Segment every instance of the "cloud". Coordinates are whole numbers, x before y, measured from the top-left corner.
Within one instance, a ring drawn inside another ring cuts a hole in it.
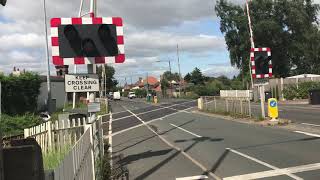
[[[211,65],[206,69],[203,70],[203,74],[207,76],[213,77],[217,77],[223,75],[224,75],[230,78],[239,74],[239,70],[232,66],[228,64],[214,64],[216,65]]]
[[[143,31],[145,32],[134,33],[127,36],[126,43],[126,49],[129,56],[137,57],[156,56],[164,53],[166,54],[176,52],[176,48],[177,44],[179,44],[181,51],[187,52],[191,54],[200,54],[208,52],[217,51],[217,52],[225,49],[225,42],[223,37],[212,36],[204,35],[198,34],[200,35],[181,35],[163,32],[151,31]]]
[[[0,36],[0,42],[1,46],[0,47],[0,51],[8,50],[16,48],[40,48],[44,46],[45,45],[44,41],[44,36],[38,35],[40,34],[31,33],[27,33],[25,34],[12,34]]]

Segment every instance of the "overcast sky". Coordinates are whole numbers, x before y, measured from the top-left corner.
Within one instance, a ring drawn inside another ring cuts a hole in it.
[[[180,54],[181,70],[183,75],[195,68],[198,67],[207,75],[213,76],[224,75],[231,77],[237,74],[238,70],[230,66],[228,54],[223,36],[220,32],[219,27],[219,20],[215,15],[214,10],[215,0],[138,0],[134,1],[130,0],[98,0],[98,15],[103,17],[116,16],[122,17],[125,25],[125,38],[126,62],[123,64],[112,64],[116,69],[118,79],[123,82],[126,76],[129,83],[131,75],[134,81],[140,76],[145,76],[146,72],[157,77],[169,68],[166,61],[170,59],[173,71],[178,71],[176,49],[176,45],[179,44],[180,50]],[[11,71],[14,66],[24,69],[34,71],[45,74],[46,70],[45,42],[42,4],[42,0],[8,0],[6,7],[0,7],[0,70],[7,73]],[[47,6],[48,20],[54,17],[74,17],[78,15],[80,0],[47,0]],[[88,4],[89,0],[85,0],[83,13],[88,12]],[[241,3],[244,1],[238,0],[232,2]],[[51,66],[51,72],[55,71],[54,66]],[[165,62],[155,62],[161,60]],[[81,69],[86,69],[83,65]]]

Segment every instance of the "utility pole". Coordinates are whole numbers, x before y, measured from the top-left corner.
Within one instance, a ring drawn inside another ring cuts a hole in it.
[[[248,0],[246,0],[246,4],[248,20],[248,24],[250,33],[250,36],[251,48],[255,48],[255,44],[254,42],[252,26],[250,14],[249,4]],[[264,85],[262,84],[260,84],[258,85],[260,97],[261,111],[261,115],[264,120],[265,116],[265,110],[264,105],[265,107],[264,101],[265,103],[264,90]],[[251,83],[252,89],[253,91],[254,85],[252,76],[251,67],[251,60],[249,60],[249,70],[251,79]]]
[[[52,101],[51,91],[51,87],[50,70],[50,64],[49,53],[48,40],[47,25],[47,21],[46,4],[46,0],[43,0],[43,7],[44,15],[44,19],[45,29],[44,27],[45,35],[46,48],[47,64],[47,97],[48,95],[47,104],[47,108],[49,113],[51,113],[52,109],[52,105],[51,101]]]
[[[83,0],[81,0],[80,5],[78,16],[79,17],[81,17],[82,10],[83,4]],[[74,92],[73,95],[73,109],[75,109],[76,103],[76,92]],[[77,66],[75,63],[74,68],[74,74],[77,74]]]
[[[180,64],[179,51],[179,47],[177,43],[177,59],[178,63],[179,75],[179,97],[181,97],[181,75]]]

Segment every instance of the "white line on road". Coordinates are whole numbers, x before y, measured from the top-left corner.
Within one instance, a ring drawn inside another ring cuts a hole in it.
[[[274,170],[279,170],[280,168],[274,166],[262,161],[250,156],[235,150],[231,149],[232,148],[227,148],[227,150],[228,150],[243,157],[253,161],[260,164],[265,166]],[[301,178],[293,174],[289,173],[282,173],[296,180],[303,180],[303,178]],[[230,178],[229,180],[231,180]]]
[[[172,105],[167,107],[162,106],[158,106],[162,108],[159,108],[153,110],[147,111],[140,113],[135,114],[139,116],[140,115],[146,114],[152,112],[159,111],[157,110],[169,109],[181,112],[189,113],[191,112],[186,111],[191,109],[197,106],[193,106],[183,110],[180,110],[172,108],[170,108],[176,105]],[[113,122],[117,121],[131,117],[135,117],[133,115],[129,115],[127,116],[126,116],[119,118],[113,120]],[[182,104],[188,103],[190,102],[186,102]],[[103,122],[103,124],[106,123],[108,122]],[[194,101],[189,101],[192,102]],[[125,112],[127,112],[126,110]]]
[[[199,138],[203,137],[201,136],[191,132],[176,125],[170,123],[170,125],[175,127],[181,130],[190,134]]]
[[[320,127],[320,125],[307,123],[302,123],[300,124],[311,126]]]
[[[209,173],[208,174],[213,178],[216,179],[221,179],[218,176],[211,172],[210,173],[206,167],[199,162],[193,158],[188,154],[178,147],[177,147],[172,144],[161,135],[159,134],[151,128],[148,124],[135,114],[131,111],[127,109],[127,111],[131,113],[133,115],[144,125],[152,132],[156,135],[165,143],[169,146],[175,149],[180,152],[192,162],[204,171]]]
[[[177,112],[163,116],[164,117],[154,119],[147,122],[145,123],[148,124],[161,120],[163,120],[163,118],[165,118],[175,115],[179,113],[183,112],[185,111],[179,111]],[[145,124],[141,124],[125,129],[112,134],[111,136],[115,136],[116,135],[121,134],[130,130],[143,126]],[[106,135],[108,136],[104,136],[104,138],[107,138],[111,135]],[[188,110],[193,108],[195,107],[191,107],[187,109],[185,110]],[[115,121],[114,119],[113,122]]]
[[[311,164],[299,166],[292,167],[281,169],[272,170],[259,172],[241,175],[224,178],[222,179],[225,180],[241,180],[256,179],[272,177],[288,174],[298,173],[303,172],[309,171],[318,170],[320,169],[320,163],[314,163],[316,164]]]
[[[208,179],[208,176],[204,175],[200,175],[198,176],[194,176],[186,177],[176,178],[176,180],[197,180],[204,179]]]
[[[306,135],[316,137],[320,137],[320,135],[319,134],[315,134],[301,131],[294,131],[294,132]]]

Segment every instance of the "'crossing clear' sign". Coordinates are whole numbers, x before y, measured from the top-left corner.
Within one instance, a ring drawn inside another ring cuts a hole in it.
[[[94,74],[66,74],[65,77],[65,92],[98,92],[99,90],[99,80],[98,75]]]

